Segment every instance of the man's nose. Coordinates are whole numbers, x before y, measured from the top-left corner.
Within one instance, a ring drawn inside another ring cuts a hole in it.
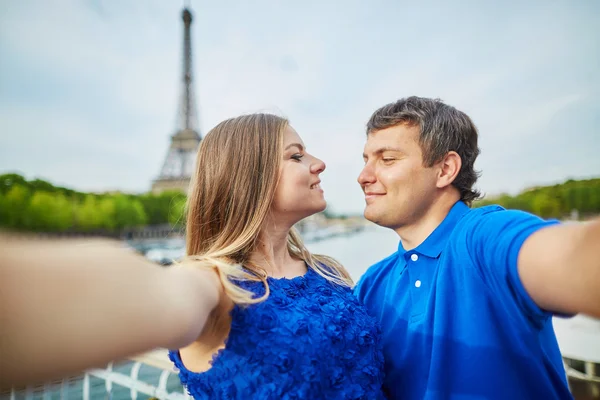
[[[362,186],[364,186],[368,184],[374,183],[376,180],[374,169],[372,167],[368,162],[363,168],[361,172],[358,177],[357,182]]]

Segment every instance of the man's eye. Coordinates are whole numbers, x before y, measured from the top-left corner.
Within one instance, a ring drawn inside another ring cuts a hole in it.
[[[382,159],[384,163],[388,164],[393,162],[394,161],[396,160],[393,158],[384,158]]]
[[[300,153],[296,154],[295,154],[291,156],[291,158],[297,161],[301,161],[301,160],[303,156],[303,154],[298,154]]]

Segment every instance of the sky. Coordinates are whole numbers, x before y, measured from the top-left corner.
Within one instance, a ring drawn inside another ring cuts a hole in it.
[[[559,1],[318,1],[191,1],[194,88],[202,134],[224,119],[250,112],[273,112],[286,116],[305,142],[308,151],[327,162],[321,183],[332,212],[361,213],[365,202],[356,179],[361,169],[366,122],[373,111],[383,105],[409,95],[439,98],[467,113],[479,128],[481,154],[475,166],[483,173],[476,187],[490,196],[505,192],[514,194],[528,187],[600,175],[600,2],[595,0]],[[176,129],[182,65],[182,1],[136,0],[106,1],[95,0],[17,1],[0,0],[0,173],[14,172],[83,191],[119,190],[134,193],[147,192],[160,171],[172,136]]]

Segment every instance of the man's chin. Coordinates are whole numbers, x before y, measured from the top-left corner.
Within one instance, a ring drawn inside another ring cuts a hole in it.
[[[365,209],[363,214],[365,219],[376,224],[380,225],[379,220],[377,213],[376,213],[367,206]]]
[[[363,214],[365,219],[382,227],[391,229],[395,229],[394,225],[390,223],[389,219],[387,220],[385,219],[385,215],[381,215],[380,213],[375,212],[375,210],[370,210],[369,207],[366,207]]]

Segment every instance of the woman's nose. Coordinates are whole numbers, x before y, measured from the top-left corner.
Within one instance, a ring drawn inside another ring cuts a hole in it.
[[[326,164],[321,160],[315,157],[314,161],[311,166],[311,172],[316,174],[321,173],[326,169]]]

